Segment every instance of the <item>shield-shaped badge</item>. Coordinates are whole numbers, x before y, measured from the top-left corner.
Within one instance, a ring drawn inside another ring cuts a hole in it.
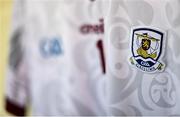
[[[131,65],[135,66],[135,67],[144,72],[149,73],[161,72],[165,69],[165,65],[161,60],[164,54],[165,49],[166,33],[163,31],[159,29],[150,27],[134,27],[136,28],[132,28],[131,35],[131,54],[130,61]]]

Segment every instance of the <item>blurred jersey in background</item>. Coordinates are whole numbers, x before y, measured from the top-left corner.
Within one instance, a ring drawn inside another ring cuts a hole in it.
[[[27,105],[32,106],[32,115],[106,115],[104,100],[105,100],[104,91],[105,65],[103,45],[104,33],[104,25],[103,12],[101,8],[102,5],[100,1],[80,0],[75,1],[73,0],[15,0],[14,3],[11,36],[10,43],[9,62],[6,93],[6,109],[10,112],[16,115],[25,115]]]

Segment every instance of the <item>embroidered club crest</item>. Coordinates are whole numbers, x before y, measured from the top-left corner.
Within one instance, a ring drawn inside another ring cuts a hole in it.
[[[131,65],[135,66],[138,69],[144,72],[149,73],[161,72],[165,69],[165,65],[161,60],[163,56],[164,52],[166,37],[164,36],[166,36],[164,31],[160,31],[159,29],[153,28],[137,27],[139,28],[133,28],[131,32],[131,56],[129,62],[130,60]]]

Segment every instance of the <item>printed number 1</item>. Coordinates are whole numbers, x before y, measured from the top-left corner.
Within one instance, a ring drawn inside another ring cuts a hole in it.
[[[97,41],[97,45],[96,45],[99,51],[100,56],[101,60],[102,71],[105,75],[106,71],[105,60],[104,53],[104,49],[102,40],[101,39]]]

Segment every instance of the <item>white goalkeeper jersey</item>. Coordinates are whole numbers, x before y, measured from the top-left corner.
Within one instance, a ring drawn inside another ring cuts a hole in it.
[[[103,44],[104,23],[103,16],[103,12],[101,9],[101,1],[83,0],[14,0],[14,6],[11,36],[10,43],[9,63],[6,90],[6,109],[10,112],[16,115],[24,115],[26,111],[26,106],[29,105],[32,107],[32,115],[105,115],[106,113],[104,107],[104,80],[105,68]]]
[[[180,115],[180,88],[179,90],[180,82],[180,53],[179,49],[180,41],[180,0],[110,0],[110,5],[108,15],[105,21],[105,33],[107,48],[106,46],[107,54],[107,69],[108,79],[107,84],[108,88],[107,92],[108,100],[108,115],[114,115],[123,116],[128,115],[141,116],[139,115],[148,116],[161,116]]]

